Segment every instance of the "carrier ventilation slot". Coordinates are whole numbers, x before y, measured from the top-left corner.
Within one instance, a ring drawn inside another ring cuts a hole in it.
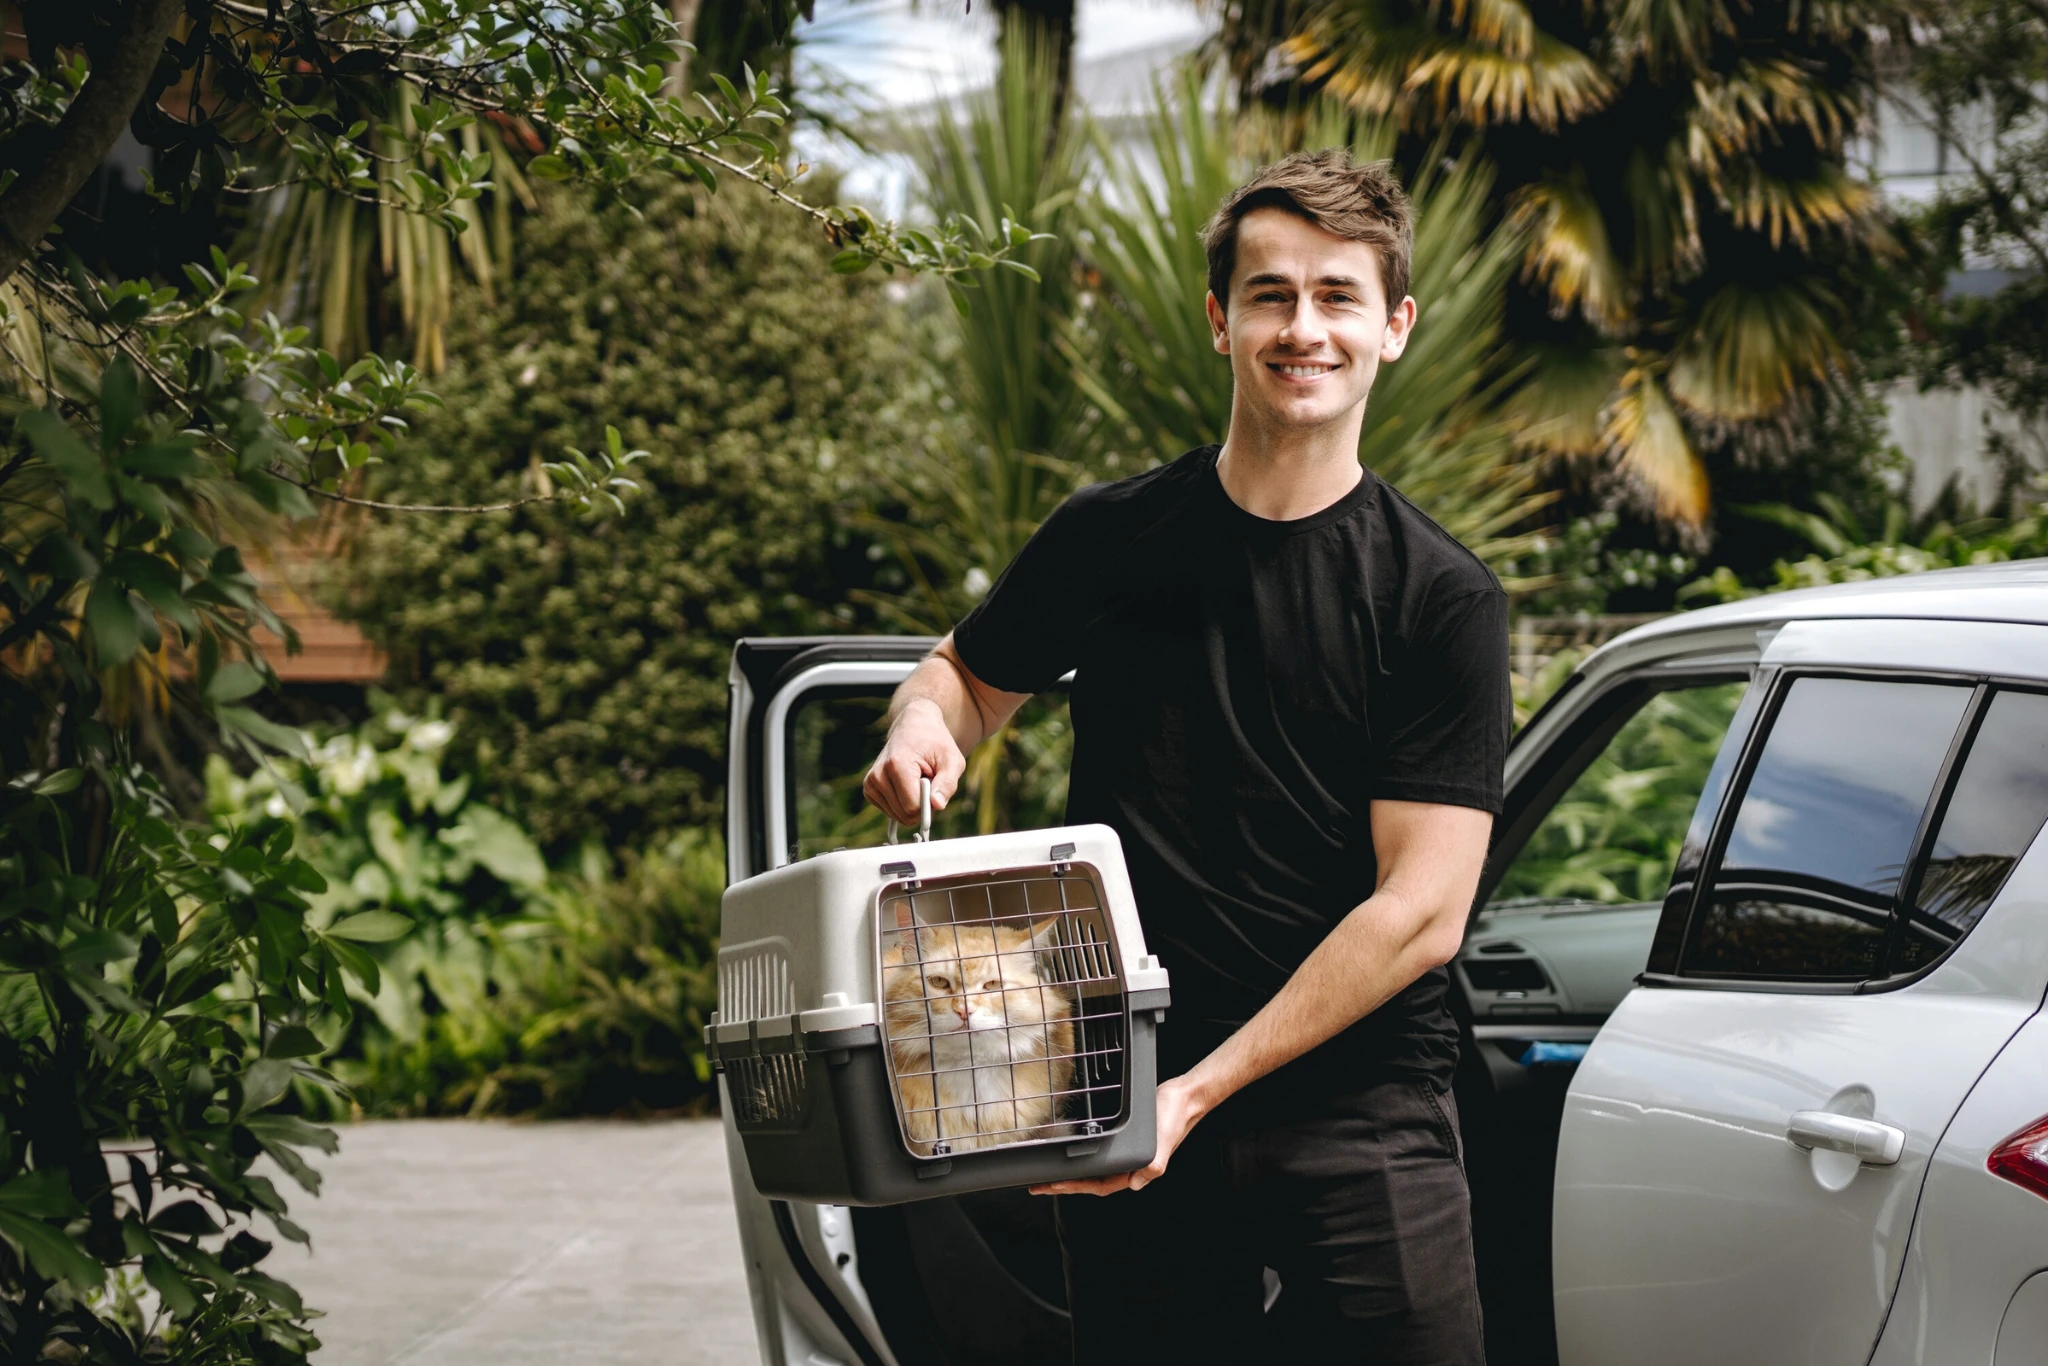
[[[801,1054],[776,1053],[760,1055],[741,1055],[724,1062],[728,1096],[736,1112],[736,1123],[752,1128],[801,1125],[805,1095],[805,1060]]]
[[[727,1024],[787,1016],[796,1009],[786,950],[781,941],[767,941],[724,948],[719,955],[719,1019]]]
[[[905,1143],[919,1157],[944,1157],[960,1151],[1097,1136],[1122,1122],[1126,1109],[1126,1007],[1122,972],[1100,891],[1089,871],[1061,864],[1043,873],[954,878],[886,890],[876,922],[890,1079]]]

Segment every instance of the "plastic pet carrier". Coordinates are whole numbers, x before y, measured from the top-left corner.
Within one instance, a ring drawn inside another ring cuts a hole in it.
[[[729,887],[723,899],[718,1011],[705,1035],[758,1190],[766,1196],[824,1203],[872,1205],[1133,1170],[1151,1161],[1155,1145],[1156,1028],[1169,1001],[1167,972],[1146,953],[1119,842],[1109,827],[1093,825],[835,851],[778,868]]]

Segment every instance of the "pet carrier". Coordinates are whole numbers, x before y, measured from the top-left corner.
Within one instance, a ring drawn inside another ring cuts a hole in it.
[[[1168,1003],[1167,973],[1145,950],[1118,838],[1097,825],[930,841],[928,790],[920,843],[835,851],[775,869],[729,887],[723,899],[718,1011],[705,1036],[758,1191],[772,1197],[868,1205],[1135,1170],[1154,1152],[1155,1029]]]

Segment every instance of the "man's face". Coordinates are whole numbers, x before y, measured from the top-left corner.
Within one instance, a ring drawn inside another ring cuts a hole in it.
[[[1240,221],[1228,313],[1211,293],[1206,303],[1216,350],[1231,357],[1237,403],[1250,405],[1249,417],[1278,427],[1315,428],[1345,419],[1364,403],[1381,361],[1393,362],[1402,354],[1415,316],[1414,300],[1405,298],[1390,312],[1380,280],[1378,254],[1370,244],[1342,240],[1283,208],[1259,208]]]

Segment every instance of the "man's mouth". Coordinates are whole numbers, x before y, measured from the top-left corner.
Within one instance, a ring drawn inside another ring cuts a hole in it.
[[[1284,377],[1301,381],[1313,381],[1333,372],[1339,367],[1334,363],[1324,362],[1313,362],[1309,363],[1269,363],[1268,368]]]

